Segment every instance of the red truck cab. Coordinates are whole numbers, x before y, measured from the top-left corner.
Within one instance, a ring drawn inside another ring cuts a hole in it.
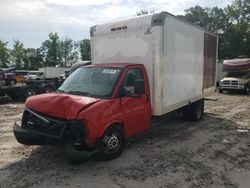
[[[123,152],[124,143],[126,139],[143,131],[149,128],[151,124],[151,108],[149,83],[146,71],[142,64],[96,64],[77,69],[73,74],[69,76],[56,93],[43,94],[31,97],[26,100],[25,106],[26,108],[23,114],[21,125],[15,123],[14,128],[14,134],[19,142],[26,145],[41,145],[57,143],[64,143],[66,146],[67,155],[69,162],[77,162],[89,154],[87,153],[96,153],[104,159],[112,159],[118,157]]]

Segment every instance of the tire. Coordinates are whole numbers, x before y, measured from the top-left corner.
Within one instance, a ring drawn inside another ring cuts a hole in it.
[[[28,87],[24,87],[22,90],[21,95],[21,100],[24,101],[29,97],[35,95],[36,95],[36,90],[31,86],[26,86]]]
[[[18,100],[19,98],[19,97],[16,93],[10,92],[7,94],[12,100]]]
[[[85,148],[81,146],[77,145],[75,145],[74,140],[72,137],[71,139],[69,139],[65,146],[65,150],[64,154],[66,158],[68,163],[71,165],[76,165],[80,164],[84,162],[92,156],[98,151],[94,150],[88,150]]]
[[[42,90],[42,93],[50,93],[54,91],[54,89],[53,88],[49,86],[45,86]]]
[[[223,90],[221,89],[219,89],[219,93],[223,93]]]
[[[184,110],[184,115],[185,119],[193,121],[198,121],[200,120],[202,115],[204,114],[204,100],[200,100],[198,101],[193,103],[189,106],[187,106]]]
[[[124,149],[125,142],[124,133],[123,129],[118,125],[114,125],[116,126],[112,126],[106,130],[104,134],[98,141],[98,151],[97,155],[100,159],[105,160],[111,160],[119,157],[122,153]]]
[[[10,80],[10,85],[14,86],[15,84],[16,86],[16,80]]]
[[[245,88],[245,92],[246,94],[250,94],[250,86],[246,86]]]

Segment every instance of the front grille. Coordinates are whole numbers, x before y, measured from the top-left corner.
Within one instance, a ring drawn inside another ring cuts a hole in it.
[[[233,81],[235,80],[231,81],[231,85],[238,85],[238,81]]]
[[[233,86],[231,87],[237,87],[239,84],[240,83],[236,80],[229,80],[231,81],[227,80],[225,81],[223,81],[222,84],[224,86],[231,86],[229,87]]]
[[[32,111],[28,109],[26,109],[23,114],[22,122],[22,126],[23,128],[28,130],[33,131],[40,134],[48,137],[60,139],[61,138],[66,127],[66,123],[64,121],[42,115]]]
[[[230,81],[223,81],[223,85],[229,85],[230,83]]]

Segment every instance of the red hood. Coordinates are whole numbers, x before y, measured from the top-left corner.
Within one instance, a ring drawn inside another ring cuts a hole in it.
[[[78,113],[96,102],[100,100],[101,99],[97,99],[83,96],[72,95],[59,93],[50,93],[48,94],[43,94],[34,96],[27,99],[25,105],[26,107],[35,111],[49,116],[71,120],[73,119],[77,119]]]

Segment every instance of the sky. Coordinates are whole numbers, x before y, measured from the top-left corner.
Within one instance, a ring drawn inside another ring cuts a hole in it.
[[[212,7],[217,6],[221,8],[225,7],[234,0],[0,0],[0,40],[9,41],[9,46],[13,45],[13,40],[19,40],[24,43],[25,47],[40,47],[41,43],[47,39],[50,32],[57,32],[61,38],[69,37],[76,41],[89,38],[89,28],[94,25],[108,22],[134,16],[141,10],[145,10],[157,12],[166,11],[175,15],[184,14],[184,10],[197,5],[204,7]]]

